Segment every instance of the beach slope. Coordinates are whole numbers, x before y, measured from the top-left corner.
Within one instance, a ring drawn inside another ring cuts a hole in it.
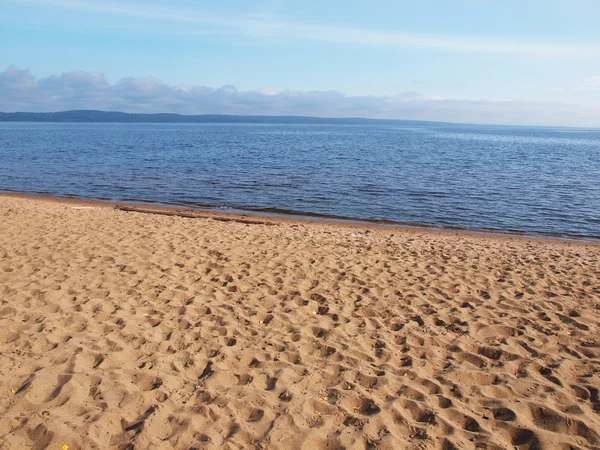
[[[32,449],[181,448],[280,448],[284,449],[399,448],[451,449],[456,448],[599,448],[600,442],[600,245],[591,243],[272,219],[252,220],[237,216],[192,218],[122,211],[103,205],[4,196],[0,198],[0,448]]]

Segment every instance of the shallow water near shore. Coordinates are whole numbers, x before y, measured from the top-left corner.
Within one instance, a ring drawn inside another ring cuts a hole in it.
[[[180,205],[397,222],[406,224],[589,237],[600,237],[600,130],[433,124],[405,125],[181,124],[130,124],[0,123],[0,190],[95,199]]]

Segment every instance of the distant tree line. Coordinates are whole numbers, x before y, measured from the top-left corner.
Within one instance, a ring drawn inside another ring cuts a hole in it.
[[[217,115],[213,114],[201,115],[185,115],[165,113],[149,114],[144,114],[90,110],[73,110],[69,111],[39,113],[33,112],[18,112],[6,113],[0,112],[0,122],[76,122],[89,123],[95,122],[106,123],[241,123],[306,124],[357,124],[361,125],[378,124],[401,125],[423,123],[419,121],[413,121],[381,119],[347,118],[330,118],[295,116],[255,116],[233,115]]]

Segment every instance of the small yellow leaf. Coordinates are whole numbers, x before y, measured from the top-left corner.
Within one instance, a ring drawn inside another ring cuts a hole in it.
[[[66,444],[63,444],[61,448],[61,450],[68,450],[69,448],[70,447]]]

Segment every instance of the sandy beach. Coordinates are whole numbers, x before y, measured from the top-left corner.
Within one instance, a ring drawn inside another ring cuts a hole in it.
[[[577,449],[600,448],[600,244],[594,243],[275,219],[206,216],[195,218],[122,211],[102,204],[0,196],[0,448],[13,449],[168,449],[172,448],[391,449]]]

